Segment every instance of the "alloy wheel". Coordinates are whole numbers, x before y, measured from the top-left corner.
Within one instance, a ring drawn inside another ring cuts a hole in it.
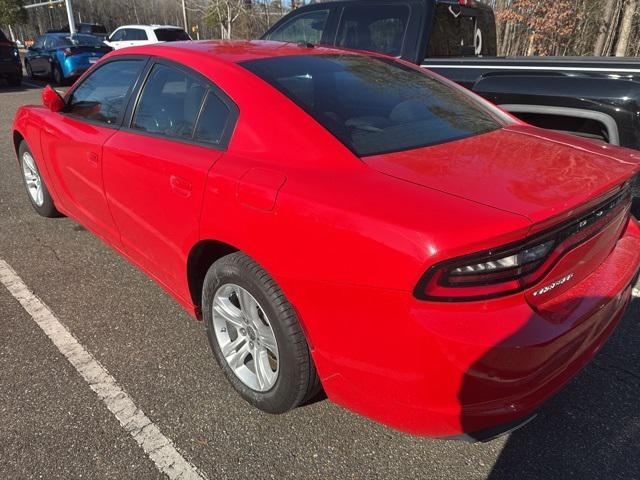
[[[22,160],[22,171],[26,186],[30,196],[35,205],[41,207],[44,202],[44,195],[42,181],[34,160],[29,151],[23,153]]]
[[[279,372],[279,358],[278,347],[275,335],[268,318],[263,309],[255,298],[245,289],[235,284],[228,283],[219,287],[214,296],[212,310],[215,335],[218,345],[227,364],[239,380],[252,389],[259,392],[269,391],[276,383]]]

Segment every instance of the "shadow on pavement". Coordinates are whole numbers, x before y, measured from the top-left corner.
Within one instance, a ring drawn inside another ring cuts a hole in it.
[[[640,299],[633,299],[624,317],[602,349],[583,371],[556,395],[544,404],[533,421],[510,435],[489,476],[489,480],[516,479],[640,479]],[[499,349],[524,331],[529,335],[537,328],[530,321],[524,328],[489,351],[470,368],[469,372],[480,372],[505,351]],[[460,391],[460,401],[465,405],[478,391],[478,380],[467,373]],[[466,420],[463,413],[463,428]]]

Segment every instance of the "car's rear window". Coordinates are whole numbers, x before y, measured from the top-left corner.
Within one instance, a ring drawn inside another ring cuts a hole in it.
[[[182,41],[186,40],[190,40],[190,38],[186,32],[180,29],[155,29],[154,31],[158,40],[163,42]]]
[[[469,137],[500,128],[501,124],[490,112],[465,93],[427,74],[394,61],[375,57],[336,54],[288,56],[247,61],[240,64],[279,90],[306,111],[356,154],[362,156],[412,149]]]

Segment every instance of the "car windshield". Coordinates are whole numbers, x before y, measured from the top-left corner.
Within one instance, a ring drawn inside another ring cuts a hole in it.
[[[356,154],[362,156],[413,149],[464,138],[499,129],[502,125],[490,111],[461,90],[418,70],[392,60],[365,56],[336,54],[332,55],[299,55],[245,61],[240,64],[279,90],[306,111]]]
[[[99,38],[91,35],[81,34],[73,34],[75,35],[62,36],[58,37],[57,42],[56,41],[57,46],[103,46],[103,41]]]
[[[180,29],[164,29],[155,29],[154,31],[158,40],[165,42],[179,41],[190,40],[190,38],[186,32]]]

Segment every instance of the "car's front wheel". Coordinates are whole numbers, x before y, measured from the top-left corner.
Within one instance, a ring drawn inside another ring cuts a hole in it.
[[[222,258],[213,264],[206,275],[203,288],[203,314],[207,335],[215,357],[230,383],[242,397],[257,408],[270,413],[282,413],[294,408],[312,397],[319,391],[320,385],[307,342],[294,309],[270,275],[248,256],[238,252]]]
[[[23,141],[20,145],[19,150],[20,165],[23,179],[30,202],[38,214],[42,216],[51,218],[61,216],[60,212],[56,208],[50,195],[47,187],[41,175],[35,159],[26,142]]]

